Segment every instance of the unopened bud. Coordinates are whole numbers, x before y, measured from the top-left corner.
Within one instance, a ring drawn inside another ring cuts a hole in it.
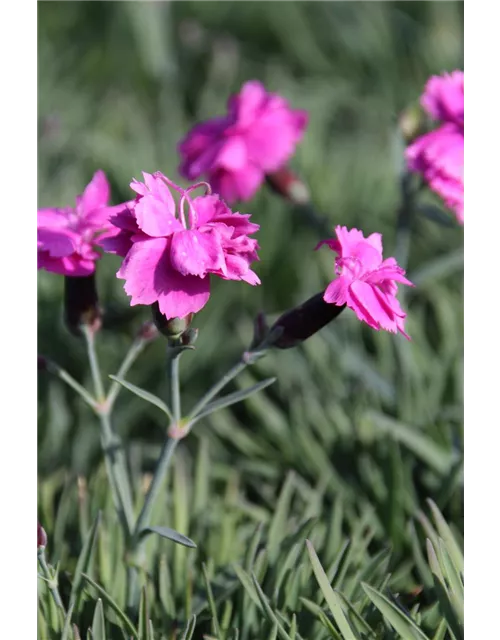
[[[156,302],[151,306],[154,322],[159,332],[166,336],[168,338],[174,340],[179,340],[182,335],[189,327],[195,314],[191,313],[183,318],[177,318],[167,319],[160,311],[158,303]]]
[[[159,336],[159,332],[154,322],[152,321],[144,322],[137,333],[137,337],[149,342],[155,339]]]
[[[45,548],[47,544],[47,536],[45,531],[42,526],[38,522],[37,524],[37,547],[38,549],[43,548]]]
[[[346,305],[339,306],[325,302],[323,298],[324,292],[320,292],[302,304],[284,313],[274,324],[271,328],[268,342],[269,346],[275,347],[281,349],[291,348],[301,343],[316,333],[333,320],[342,312]]]
[[[194,345],[198,337],[199,333],[199,329],[190,327],[181,335],[180,339],[182,346],[189,346]]]
[[[259,312],[257,316],[254,321],[254,332],[252,341],[249,350],[251,351],[261,345],[267,336],[269,332],[269,328],[267,323],[266,318],[263,312]]]
[[[297,205],[304,205],[310,202],[310,195],[309,190],[302,180],[287,167],[283,167],[274,173],[267,174],[266,178],[269,185],[275,192]]]
[[[414,103],[403,110],[398,119],[398,125],[404,139],[407,144],[411,143],[415,138],[421,135],[425,132],[425,116],[422,109],[418,103]]]
[[[95,333],[100,329],[101,325],[102,312],[99,306],[95,280],[95,274],[90,274],[92,275],[79,277],[65,276],[64,303],[64,318],[66,326],[71,333],[80,337],[82,326],[87,326]]]

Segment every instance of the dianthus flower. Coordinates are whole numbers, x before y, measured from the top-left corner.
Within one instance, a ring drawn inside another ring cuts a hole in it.
[[[463,224],[464,218],[464,74],[460,71],[455,71],[450,74],[430,77],[421,100],[421,104],[430,116],[442,123],[440,127],[416,139],[405,151],[409,169],[421,174],[431,189],[441,197],[446,205],[454,212],[458,221]]]
[[[230,203],[238,200],[245,201],[250,199],[262,184],[267,174],[277,171],[289,160],[302,136],[306,126],[308,117],[305,111],[291,109],[286,100],[276,94],[268,93],[259,81],[251,81],[244,84],[240,93],[229,98],[227,115],[208,120],[195,126],[179,144],[178,149],[182,160],[179,170],[182,176],[190,180],[198,179],[202,175],[206,176],[215,191]]]
[[[251,263],[257,259],[258,242],[249,236],[258,230],[259,226],[249,221],[250,216],[232,212],[219,196],[211,193],[209,185],[201,183],[184,190],[158,171],[154,175],[143,172],[144,182],[133,180],[130,186],[137,194],[135,200],[125,203],[120,211],[111,217],[111,222],[121,230],[117,235],[102,242],[105,250],[123,256],[124,260],[116,277],[125,280],[124,289],[131,298],[131,305],[151,305],[157,302],[159,310],[167,319],[182,318],[203,308],[210,296],[210,274],[229,280],[242,280],[252,285],[260,284],[260,280],[250,268]],[[192,191],[201,186],[206,186],[207,194],[191,198]],[[171,189],[180,195],[179,203],[175,202]]]
[[[355,228],[350,230],[345,227],[338,226],[334,229],[338,238],[321,241],[316,248],[325,244],[338,254],[335,260],[335,270],[337,277],[326,288],[323,298],[326,302],[340,306],[345,305],[353,310],[358,318],[376,330],[384,329],[394,333],[400,332],[409,339],[404,330],[405,313],[401,308],[396,296],[398,283],[413,286],[405,276],[405,272],[392,257],[382,260],[382,235],[376,232],[365,238],[362,232]]]
[[[101,240],[118,232],[108,220],[113,208],[108,206],[110,188],[104,172],[98,170],[82,194],[76,198],[76,208],[49,208],[39,209],[37,222],[38,268],[68,276],[88,276],[94,272],[96,260],[100,259],[100,254],[96,249]]]

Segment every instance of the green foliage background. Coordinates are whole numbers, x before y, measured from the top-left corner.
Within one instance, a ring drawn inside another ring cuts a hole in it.
[[[45,2],[38,5],[39,206],[70,206],[99,167],[110,177],[115,203],[130,198],[128,183],[142,171],[160,171],[178,179],[176,144],[195,121],[223,113],[227,96],[253,77],[310,113],[310,124],[291,164],[310,187],[315,205],[332,227],[338,223],[383,233],[385,255],[394,253],[403,147],[396,123],[402,110],[417,100],[429,75],[463,67],[463,3],[449,2]],[[389,587],[425,610],[438,600],[431,595],[408,596],[417,585],[433,586],[416,550],[424,539],[410,525],[429,497],[437,503],[461,544],[462,516],[463,229],[419,218],[412,235],[408,273],[417,286],[406,293],[407,329],[413,341],[363,327],[349,310],[298,349],[272,353],[241,376],[239,387],[276,374],[278,382],[234,410],[225,410],[200,423],[182,447],[172,482],[177,502],[167,499],[156,515],[158,524],[171,524],[198,542],[196,554],[163,541],[150,549],[152,562],[165,553],[172,564],[174,604],[158,605],[158,592],[152,592],[158,637],[171,638],[172,620],[186,621],[190,610],[184,602],[186,580],[207,599],[199,562],[207,561],[209,576],[223,585],[232,562],[241,562],[256,524],[261,521],[272,564],[279,574],[278,546],[309,517],[317,517],[317,551],[323,564],[334,561],[345,539],[358,540],[359,552],[345,570],[353,578],[346,597],[363,600],[359,577],[379,551],[392,549],[377,589],[390,572]],[[261,288],[214,280],[211,301],[194,321],[200,332],[195,351],[182,361],[183,402],[189,406],[236,361],[251,339],[253,317],[263,309],[271,318],[324,288],[332,274],[332,254],[312,251],[321,236],[305,216],[265,188],[252,201],[238,207],[259,223]],[[103,546],[115,528],[102,466],[98,428],[92,415],[60,381],[39,376],[39,514],[49,534],[49,557],[64,569],[61,580],[70,582],[82,541],[98,508],[103,509]],[[149,315],[147,308],[131,307],[115,275],[119,261],[108,255],[98,266],[98,284],[107,319],[98,344],[105,373],[115,374],[134,332]],[[61,322],[62,277],[39,272],[38,350],[71,372],[82,383],[89,384],[84,347],[66,332]],[[130,447],[130,461],[139,494],[142,474],[152,469],[165,431],[156,410],[123,390],[117,402],[115,423]],[[148,347],[129,375],[130,381],[164,397],[166,390],[164,346],[159,340]],[[250,605],[238,591],[227,623],[247,638],[271,638],[273,620],[265,618],[241,622]],[[119,578],[99,560],[94,568],[94,577],[120,601]],[[289,584],[273,603],[280,611],[301,610]],[[304,620],[297,628],[304,638],[328,638],[327,626],[314,627]],[[321,605],[319,588],[313,578],[303,581],[300,595]],[[435,613],[421,622],[427,631],[440,625]],[[77,499],[76,476],[87,479],[83,498]],[[375,637],[391,638],[392,627],[379,624]],[[299,534],[301,563],[307,562],[307,551]],[[284,502],[279,519],[271,519]],[[429,193],[422,200],[437,203]]]

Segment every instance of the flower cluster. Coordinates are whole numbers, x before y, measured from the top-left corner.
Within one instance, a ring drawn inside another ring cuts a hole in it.
[[[440,196],[448,207],[453,210],[458,221],[463,225],[464,217],[464,74],[460,71],[455,71],[450,74],[430,77],[420,103],[432,118],[442,123],[438,128],[418,138],[407,148],[406,155],[409,169],[422,175],[432,190]]]
[[[233,212],[225,202],[251,197],[269,172],[283,170],[307,124],[307,113],[292,110],[283,98],[267,92],[258,81],[245,83],[239,94],[230,98],[227,115],[197,125],[178,146],[182,158],[181,173],[192,180],[205,173],[212,183],[203,182],[182,188],[160,172],[143,174],[143,181],[133,180],[130,185],[135,197],[120,205],[109,206],[109,186],[103,171],[97,171],[73,208],[38,210],[38,263],[41,268],[68,276],[84,277],[93,274],[100,248],[124,258],[116,276],[125,281],[124,288],[132,305],[153,305],[155,318],[163,316],[167,321],[186,320],[204,307],[210,298],[210,276],[256,285],[261,283],[251,265],[258,260],[258,243],[254,236],[260,226],[250,221],[250,215]],[[394,258],[382,258],[382,235],[374,233],[365,238],[361,230],[336,226],[336,238],[324,240],[315,248],[326,245],[335,252],[335,277],[324,291],[281,318],[281,346],[285,348],[313,333],[340,313],[327,306],[352,308],[359,320],[378,330],[382,329],[405,336],[405,314],[397,299],[398,284],[413,286]],[[420,172],[463,222],[463,72],[430,78],[421,102],[429,114],[442,123],[437,129],[415,140],[407,150],[409,169]],[[318,318],[311,323],[311,308]],[[200,188],[204,190],[200,196],[193,193]]]

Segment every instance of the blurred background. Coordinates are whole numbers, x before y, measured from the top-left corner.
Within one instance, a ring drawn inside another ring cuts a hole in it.
[[[463,3],[459,2],[44,2],[38,4],[38,180],[39,206],[71,206],[97,169],[104,169],[112,185],[114,204],[130,198],[130,179],[158,169],[178,181],[176,144],[196,121],[224,113],[227,98],[249,79],[260,79],[268,90],[285,96],[293,107],[309,110],[310,123],[291,165],[309,186],[315,206],[332,230],[337,223],[383,234],[385,257],[394,254],[404,145],[397,125],[401,111],[418,100],[429,75],[463,67]],[[377,535],[397,548],[404,544],[404,520],[415,505],[431,495],[460,531],[463,511],[461,494],[463,325],[463,229],[452,223],[446,226],[420,216],[411,237],[408,273],[416,288],[406,292],[407,329],[413,341],[362,326],[350,310],[297,349],[273,352],[238,378],[238,387],[275,374],[276,384],[236,408],[218,413],[198,425],[182,447],[187,461],[203,440],[209,449],[215,475],[223,479],[237,472],[242,501],[270,508],[289,469],[311,486],[320,486],[328,501],[342,495],[353,508],[373,504],[383,526]],[[213,279],[211,303],[194,319],[200,333],[195,352],[185,355],[182,364],[183,401],[187,407],[236,360],[251,340],[253,319],[260,310],[272,318],[323,289],[333,276],[333,253],[312,251],[321,237],[308,218],[264,187],[252,201],[236,207],[260,224],[260,288]],[[73,474],[89,477],[101,462],[98,427],[92,415],[60,381],[39,375],[38,469],[42,495],[44,483]],[[108,255],[98,264],[98,286],[107,317],[98,344],[105,373],[115,374],[135,331],[149,316],[148,308],[130,307],[116,272],[120,261]],[[39,272],[38,351],[58,362],[80,381],[89,384],[84,346],[66,332],[61,320],[63,277]],[[119,431],[131,444],[131,465],[138,470],[150,469],[164,435],[159,411],[124,390],[117,401],[115,421]],[[130,381],[164,397],[166,392],[165,345],[160,339],[147,348],[129,374]],[[389,487],[398,486],[396,499]]]

